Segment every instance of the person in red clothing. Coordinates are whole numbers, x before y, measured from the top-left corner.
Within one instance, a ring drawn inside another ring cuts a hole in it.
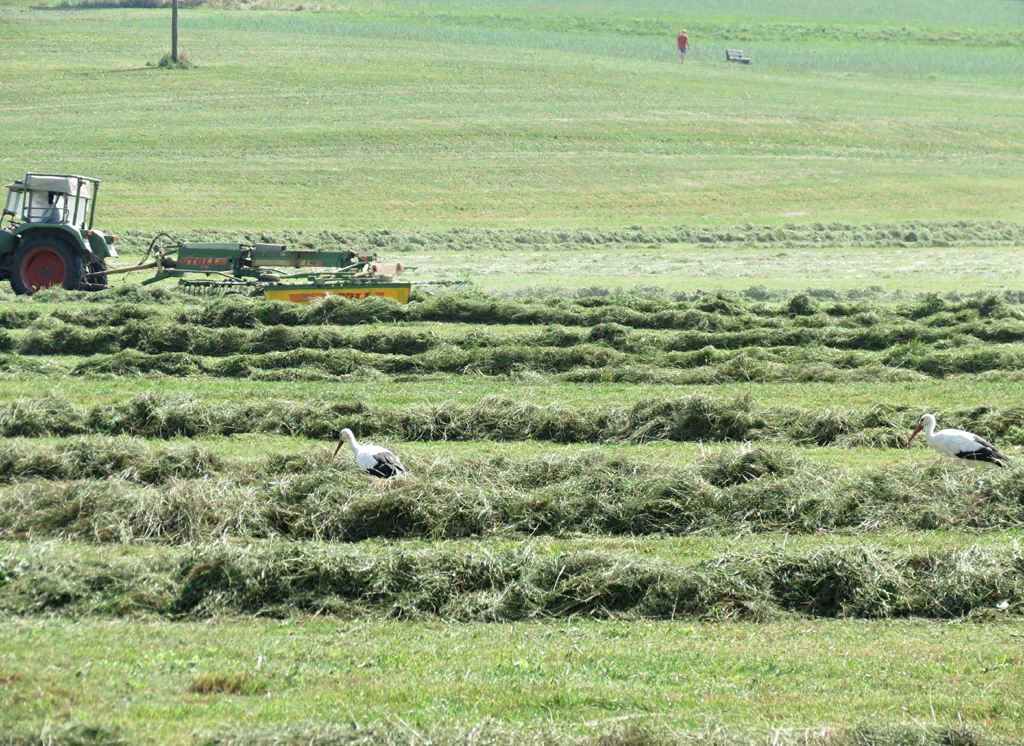
[[[678,36],[678,47],[681,57],[681,64],[685,64],[685,56],[688,49],[688,38],[686,30],[684,28]]]

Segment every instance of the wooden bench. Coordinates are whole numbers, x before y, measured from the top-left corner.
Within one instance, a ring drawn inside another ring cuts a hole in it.
[[[726,49],[726,62],[739,62],[745,64],[751,64],[752,59],[744,56],[742,50]]]

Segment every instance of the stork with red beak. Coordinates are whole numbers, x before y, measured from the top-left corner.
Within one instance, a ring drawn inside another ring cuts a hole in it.
[[[908,445],[923,428],[925,438],[929,444],[940,453],[968,461],[983,462],[1004,468],[1009,465],[1010,459],[998,450],[990,443],[979,436],[969,432],[957,429],[945,429],[935,432],[936,420],[933,414],[926,413],[920,417],[916,427],[908,440]]]
[[[336,456],[343,443],[347,441],[355,456],[358,465],[370,475],[381,478],[389,478],[406,473],[397,456],[387,449],[383,447],[370,444],[359,444],[351,430],[346,428],[341,431],[339,441],[333,456]]]

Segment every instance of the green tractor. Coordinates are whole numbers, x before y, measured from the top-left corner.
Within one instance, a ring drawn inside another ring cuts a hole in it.
[[[100,290],[107,286],[106,259],[118,256],[113,246],[114,238],[92,228],[97,190],[101,180],[83,176],[28,173],[25,178],[7,186],[8,194],[6,205],[0,218],[0,281],[8,279],[16,294],[32,294],[42,289],[58,285],[70,290]]]

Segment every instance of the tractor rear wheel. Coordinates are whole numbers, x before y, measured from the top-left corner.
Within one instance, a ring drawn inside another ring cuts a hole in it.
[[[69,242],[60,236],[52,235],[41,235],[27,238],[14,253],[10,274],[11,285],[16,294],[33,294],[39,290],[58,285],[70,290],[78,290],[84,278],[84,268],[82,260]]]

